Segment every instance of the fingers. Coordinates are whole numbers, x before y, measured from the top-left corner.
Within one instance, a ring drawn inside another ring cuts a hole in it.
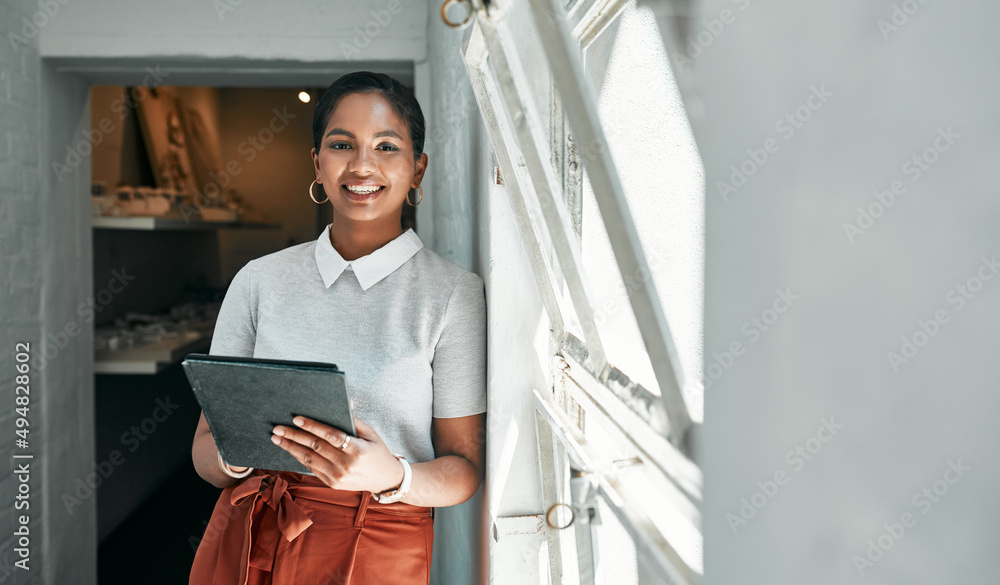
[[[344,453],[334,453],[338,450],[315,437],[306,433],[286,431],[283,436],[273,436],[272,441],[293,456],[315,474],[330,475],[331,471],[339,461],[336,457],[344,457]]]
[[[305,430],[321,438],[331,445],[339,449],[344,450],[352,448],[348,440],[349,435],[345,432],[333,427],[326,425],[305,417],[298,416],[293,419],[293,423]]]
[[[344,445],[347,434],[337,429],[305,417],[297,417],[292,421],[296,423],[302,422],[299,428],[282,425],[276,426],[273,430],[272,442],[283,447],[290,443],[297,444],[307,450],[320,454],[324,458],[334,462],[342,462],[345,451],[340,448]],[[355,453],[354,449],[357,445],[347,444],[346,452]]]
[[[323,455],[312,450],[300,444],[283,438],[278,446],[289,453],[312,473],[323,480],[328,485],[335,487],[330,481],[335,481],[339,476],[338,467]]]

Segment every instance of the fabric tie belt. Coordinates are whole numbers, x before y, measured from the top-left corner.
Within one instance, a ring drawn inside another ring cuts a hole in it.
[[[433,508],[426,508],[404,503],[378,504],[371,499],[372,493],[368,491],[361,492],[332,489],[314,476],[289,472],[265,472],[258,470],[234,488],[229,502],[235,507],[251,502],[251,508],[247,516],[242,554],[240,584],[246,584],[249,574],[248,566],[272,573],[280,535],[290,543],[313,523],[308,514],[296,503],[296,499],[304,499],[357,508],[354,525],[359,537],[366,511],[370,508],[379,512],[397,516],[424,516],[433,518]],[[287,482],[286,477],[291,478],[293,483]]]

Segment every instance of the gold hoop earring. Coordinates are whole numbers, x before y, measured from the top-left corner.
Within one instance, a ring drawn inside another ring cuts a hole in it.
[[[423,194],[422,186],[420,185],[419,185],[416,187],[419,191],[419,196],[418,200],[416,204],[410,202],[409,194],[408,193],[405,199],[406,203],[411,205],[411,206],[415,207],[421,203]]]
[[[313,191],[313,187],[317,182],[315,179],[310,185],[308,189],[309,194],[310,198],[314,203],[318,204],[322,204],[330,200],[328,196],[322,201],[317,201],[314,196]]]

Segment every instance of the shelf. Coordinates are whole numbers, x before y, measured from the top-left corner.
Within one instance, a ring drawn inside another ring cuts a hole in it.
[[[155,374],[180,361],[189,353],[206,350],[210,347],[212,332],[191,331],[178,338],[168,338],[120,350],[95,351],[94,374],[131,374],[150,375]]]
[[[92,217],[93,229],[141,230],[145,231],[166,230],[182,231],[232,229],[280,229],[280,224],[259,222],[220,222],[197,220],[188,220],[172,218],[144,216],[124,216],[118,217]]]

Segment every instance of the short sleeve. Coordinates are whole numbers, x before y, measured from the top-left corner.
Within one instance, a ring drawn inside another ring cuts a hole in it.
[[[441,333],[434,351],[432,363],[433,403],[433,417],[438,418],[451,418],[483,413],[487,410],[486,389],[486,307],[484,282],[476,273],[466,272],[459,279],[448,302]]]
[[[223,300],[215,326],[209,354],[242,357],[253,357],[256,338],[256,303],[251,284],[250,273],[250,263],[239,270],[233,279]]]

